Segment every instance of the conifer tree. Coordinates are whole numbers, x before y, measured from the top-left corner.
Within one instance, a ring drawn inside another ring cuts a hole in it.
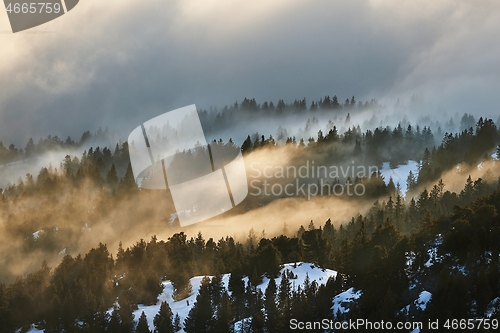
[[[276,283],[274,278],[271,278],[265,291],[265,298],[264,303],[266,315],[265,322],[265,326],[268,332],[276,332],[278,327],[279,316],[279,312],[276,303],[277,288]]]
[[[225,288],[224,287],[222,279],[222,275],[216,275],[211,279],[209,287],[210,295],[211,302],[214,309],[217,307],[220,302]]]
[[[122,299],[124,300],[120,300],[119,317],[120,317],[121,325],[121,332],[124,333],[130,333],[134,331],[135,322],[134,324],[134,322],[133,307],[127,299]]]
[[[131,191],[138,188],[137,187],[134,177],[131,165],[131,163],[129,162],[124,176],[120,183],[120,188],[126,191]]]
[[[110,316],[107,311],[103,310],[102,310],[93,314],[92,318],[91,319],[89,331],[95,333],[102,333],[109,332],[108,328],[110,317]]]
[[[204,277],[202,280],[200,289],[197,297],[196,302],[190,311],[184,322],[184,329],[187,333],[191,333],[212,332],[214,321],[214,313],[213,309],[211,305],[209,289],[209,285],[210,281],[208,277]]]
[[[237,272],[233,272],[230,277],[228,287],[232,294],[231,295],[233,307],[234,315],[236,320],[239,320],[243,318],[244,304],[245,290],[245,286],[241,276]]]
[[[246,154],[250,152],[253,146],[252,140],[251,139],[249,134],[243,143],[241,147],[241,149],[243,154]]]
[[[216,319],[214,325],[214,332],[223,333],[230,333],[234,332],[233,317],[233,313],[232,311],[230,298],[227,292],[224,291],[220,302],[217,307],[217,314]]]
[[[173,314],[170,307],[167,302],[163,301],[161,304],[158,314],[154,318],[155,333],[171,333],[175,332],[174,327],[172,320]]]
[[[176,313],[174,320],[174,332],[176,332],[180,330],[181,330],[181,328],[180,317],[178,313]]]
[[[111,332],[121,332],[121,321],[120,317],[119,310],[118,306],[115,304],[113,310],[111,314],[110,320],[108,326],[108,331]]]
[[[136,328],[135,333],[152,333],[150,329],[149,328],[146,315],[145,314],[143,310],[138,321],[138,324]]]
[[[118,178],[116,168],[114,162],[111,166],[111,168],[108,173],[106,178],[106,182],[111,186],[114,188],[118,183]]]
[[[251,321],[251,325],[253,332],[263,332],[265,324],[265,317],[263,311],[264,304],[263,303],[263,296],[262,291],[258,288],[252,286],[250,292],[249,299],[250,315],[252,319]]]
[[[290,319],[291,311],[291,295],[292,297],[291,288],[291,284],[287,275],[288,270],[284,270],[281,276],[281,280],[278,292],[278,308],[279,316],[280,320],[278,321],[280,330],[284,330],[287,326]]]

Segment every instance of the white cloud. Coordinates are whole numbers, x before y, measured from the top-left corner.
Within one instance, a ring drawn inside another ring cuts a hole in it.
[[[173,1],[157,0],[139,3],[131,0],[83,1],[65,16],[23,33],[10,34],[6,13],[0,13],[0,83],[0,139],[4,141],[18,140],[50,134],[78,136],[82,130],[100,127],[130,126],[168,110],[194,103],[202,107],[229,104],[247,97],[255,97],[258,101],[284,99],[288,101],[298,98],[316,99],[327,94],[337,94],[342,100],[355,94],[358,99],[384,98],[391,105],[395,99],[419,93],[461,112],[473,112],[471,105],[491,111],[496,103],[499,74],[500,44],[498,38],[500,4],[492,0],[475,3],[464,1],[402,1],[390,0],[350,1],[258,0],[250,2],[239,0]]]

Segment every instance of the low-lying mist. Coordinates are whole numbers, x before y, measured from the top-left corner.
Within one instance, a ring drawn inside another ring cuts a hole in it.
[[[4,188],[0,205],[0,281],[12,281],[16,276],[35,271],[44,259],[54,268],[65,254],[74,255],[84,253],[101,242],[106,244],[112,253],[116,253],[120,242],[126,247],[154,235],[163,240],[180,231],[193,238],[201,231],[205,238],[219,239],[228,236],[241,240],[247,237],[250,230],[272,237],[284,233],[293,234],[301,224],[306,226],[312,221],[317,226],[323,225],[329,218],[336,227],[371,209],[376,200],[382,202],[401,193],[369,167],[380,168],[384,162],[399,163],[410,160],[421,161],[424,156],[424,149],[432,150],[440,139],[429,130],[423,131],[405,120],[388,119],[383,110],[378,113],[369,108],[365,110],[346,109],[319,112],[312,117],[310,111],[304,115],[297,114],[287,117],[289,123],[257,117],[253,121],[243,122],[227,134],[242,147],[249,185],[253,184],[246,199],[234,209],[204,222],[180,229],[175,216],[176,210],[168,191],[138,189],[130,169],[127,143],[116,147],[115,151],[89,148],[50,151],[23,161],[16,161],[0,168],[1,181]],[[458,163],[427,180],[423,179],[406,197],[407,202],[426,188],[430,190],[439,179],[443,180],[446,190],[458,192],[463,189],[468,177],[493,182],[500,176],[499,162],[491,159],[478,163]],[[320,189],[330,189],[336,184],[340,187],[349,184],[361,184],[366,191],[359,195],[321,195]],[[328,168],[327,175],[309,174],[305,177],[293,173],[282,177],[279,171],[291,166],[293,171],[305,167],[310,169],[312,165]],[[309,184],[316,192],[311,195],[296,191],[291,194],[279,190],[288,184],[293,184],[295,190],[303,184]],[[329,167],[365,167],[364,174],[347,172],[331,176]],[[256,189],[264,189],[264,181],[277,186],[271,194],[256,193]],[[452,127],[468,126],[473,119],[462,117],[462,124]],[[206,134],[219,139],[220,128]],[[268,135],[275,130],[281,126],[282,136]],[[386,121],[396,127],[378,126]],[[235,133],[241,134],[242,141],[235,140]],[[371,129],[362,132],[361,127]]]

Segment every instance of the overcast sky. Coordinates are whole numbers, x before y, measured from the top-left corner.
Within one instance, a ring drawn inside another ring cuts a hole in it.
[[[6,12],[0,9],[0,140],[24,146],[26,138],[52,135],[79,137],[84,130],[96,131],[99,127],[119,128],[125,136],[140,123],[166,111],[194,103],[199,107],[220,106],[253,97],[259,102],[282,99],[288,102],[305,97],[309,102],[334,93],[342,100],[353,95],[362,100],[376,98],[390,105],[397,99],[408,100],[412,94],[418,94],[451,114],[467,112],[490,115],[500,114],[500,2],[496,0],[472,1],[448,0],[374,0],[370,1],[296,0],[148,0],[82,0],[71,12],[51,22],[24,32],[12,34]]]

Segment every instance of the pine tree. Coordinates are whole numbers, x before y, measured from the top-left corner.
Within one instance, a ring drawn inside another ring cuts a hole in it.
[[[334,244],[335,240],[335,235],[336,231],[330,219],[328,219],[324,225],[322,237],[328,241],[332,245]]]
[[[214,321],[214,313],[213,309],[211,305],[209,289],[209,285],[210,281],[208,277],[204,277],[202,280],[200,289],[197,297],[196,302],[190,311],[184,322],[184,329],[187,333],[191,333],[212,332]]]
[[[121,154],[121,150],[118,144],[118,142],[115,146],[115,149],[113,154],[113,158],[115,159],[119,159]]]
[[[404,226],[403,221],[403,212],[405,209],[404,202],[402,196],[399,194],[397,194],[394,209],[395,224],[401,229]]]
[[[112,187],[114,188],[118,183],[118,178],[115,165],[114,162],[111,166],[111,168],[108,173],[106,178],[106,182]]]
[[[213,308],[216,308],[220,301],[221,300],[224,289],[224,287],[222,279],[222,275],[217,275],[212,278],[209,286],[210,296]]]
[[[410,170],[406,181],[407,189],[407,193],[409,193],[415,189],[416,185],[416,178],[413,172]]]
[[[97,333],[101,333],[110,332],[110,330],[108,330],[109,320],[110,322],[110,316],[107,311],[103,310],[102,310],[92,314],[90,321],[83,320],[89,325],[89,329],[88,332]]]
[[[172,322],[172,318],[173,314],[170,307],[167,302],[163,301],[161,304],[158,314],[154,318],[155,333],[171,333],[175,332],[173,323]]]
[[[302,292],[296,292],[301,300],[302,305],[301,309],[303,313],[301,314],[305,319],[309,321],[314,320],[314,314],[316,309],[316,305],[315,300],[317,289],[317,285],[315,281],[311,282],[308,273],[306,273],[306,277],[304,281],[303,288]]]
[[[236,320],[239,320],[243,318],[244,304],[245,290],[245,286],[241,276],[236,272],[232,272],[229,280],[228,287],[232,294],[231,296],[232,300],[234,315]]]
[[[234,332],[233,317],[233,313],[232,311],[230,298],[227,292],[224,291],[220,302],[217,307],[217,314],[216,319],[214,325],[214,332],[221,333],[230,333]]]
[[[280,271],[281,265],[281,254],[277,248],[271,243],[270,243],[259,249],[255,257],[255,264],[254,268],[256,271],[252,273],[251,279],[255,286],[261,283],[261,274],[264,273],[270,278],[274,278],[278,276]]]
[[[469,175],[466,181],[465,187],[464,188],[461,192],[460,195],[461,200],[462,198],[462,203],[465,204],[471,201],[473,197],[474,193],[474,184],[470,175]]]
[[[250,294],[251,294],[249,301],[250,313],[251,319],[251,325],[253,332],[263,332],[265,324],[265,319],[263,311],[263,295],[261,290],[252,286]]]
[[[131,165],[131,163],[129,162],[124,176],[120,183],[120,189],[124,190],[125,191],[131,191],[138,188],[137,187],[134,177]]]
[[[280,285],[278,293],[278,309],[280,318],[279,322],[280,326],[279,326],[281,330],[285,329],[290,319],[291,305],[291,285],[287,273],[288,270],[285,270],[282,272]]]
[[[111,332],[120,332],[121,330],[121,321],[120,317],[119,310],[118,306],[115,303],[113,310],[111,314],[110,320],[108,326],[108,331]]]
[[[252,140],[251,139],[249,134],[246,139],[243,143],[241,147],[242,153],[245,154],[249,153],[251,150],[253,146]]]
[[[34,156],[36,147],[32,138],[30,138],[25,148],[25,158],[29,158]]]
[[[180,317],[178,313],[176,313],[176,315],[174,319],[174,332],[176,332],[180,330],[181,330],[181,328]]]
[[[150,329],[149,328],[146,316],[143,310],[139,319],[138,324],[136,328],[135,333],[152,333]]]
[[[126,299],[124,299],[120,301],[119,315],[121,322],[121,332],[124,333],[132,333],[134,330],[134,325],[135,327],[134,321],[133,308],[129,301]]]
[[[277,286],[274,278],[271,278],[266,289],[265,293],[265,297],[264,304],[266,314],[265,325],[268,332],[277,332],[278,326],[279,317],[279,313],[278,308],[276,304]]]
[[[172,272],[170,278],[174,287],[174,293],[173,298],[177,301],[181,300],[189,296],[192,291],[192,287],[188,272],[184,269],[179,269],[174,272]]]

